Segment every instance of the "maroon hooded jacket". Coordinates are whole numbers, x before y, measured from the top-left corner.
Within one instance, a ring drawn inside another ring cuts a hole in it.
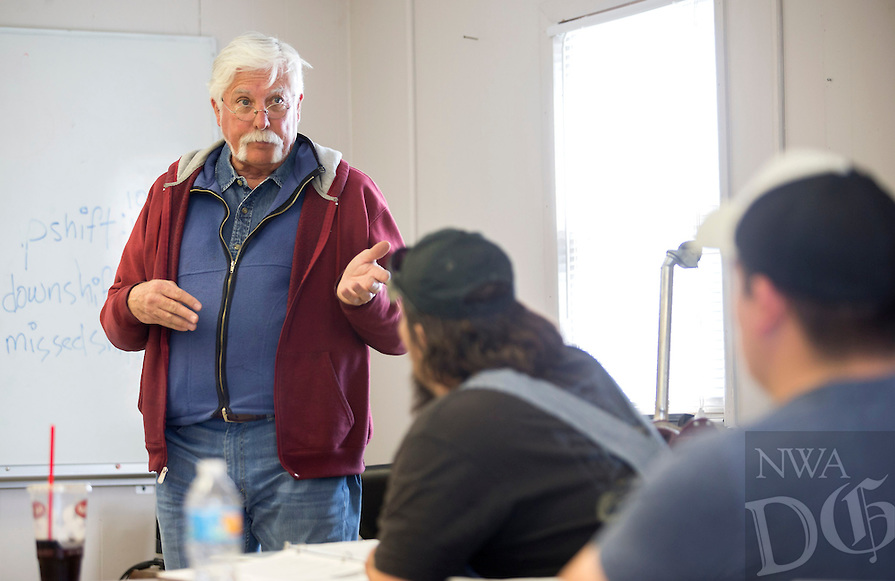
[[[394,251],[404,243],[380,191],[369,177],[345,163],[338,152],[315,145],[317,156],[326,171],[308,184],[296,235],[286,315],[276,355],[274,390],[278,453],[282,466],[296,478],[306,479],[362,473],[363,452],[373,433],[369,402],[369,346],[385,354],[400,354],[405,351],[397,332],[399,311],[384,291],[359,308],[343,304],[334,292],[343,271],[353,257],[381,240],[389,240]],[[126,306],[130,288],[149,279],[175,280],[190,191],[209,154],[224,143],[219,142],[205,150],[185,155],[156,180],[131,234],[100,317],[107,336],[114,346],[127,351],[145,350],[138,407],[143,415],[146,446],[149,454],[149,469],[164,478],[167,460],[165,433],[169,329],[156,325],[146,325],[137,320]]]

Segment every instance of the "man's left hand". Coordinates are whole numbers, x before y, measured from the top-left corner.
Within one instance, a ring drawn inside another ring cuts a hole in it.
[[[390,243],[384,240],[377,243],[371,248],[362,251],[350,261],[344,272],[337,287],[337,297],[345,304],[359,306],[367,303],[374,298],[390,278],[390,272],[376,262],[387,255],[390,249]]]

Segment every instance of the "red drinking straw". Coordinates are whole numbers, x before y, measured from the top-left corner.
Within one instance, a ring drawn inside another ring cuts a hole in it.
[[[54,455],[55,433],[55,425],[51,423],[50,430],[50,449],[48,486],[48,540],[52,540],[53,505],[53,494],[54,472]]]

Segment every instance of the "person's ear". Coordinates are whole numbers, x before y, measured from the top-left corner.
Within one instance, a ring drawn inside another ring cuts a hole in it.
[[[217,123],[220,128],[221,125],[221,112],[218,103],[214,98],[209,98],[214,111]]]
[[[787,299],[776,287],[768,277],[760,274],[755,274],[745,283],[749,285],[748,293],[753,306],[751,313],[753,328],[762,335],[766,335],[777,330],[787,317],[789,312],[789,305]]]
[[[425,332],[423,326],[419,323],[415,323],[413,326],[413,335],[414,339],[418,344],[421,349],[425,349],[426,345],[426,337]]]

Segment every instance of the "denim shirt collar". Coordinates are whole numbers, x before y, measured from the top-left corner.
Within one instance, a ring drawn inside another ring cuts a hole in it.
[[[231,150],[226,142],[225,143],[215,166],[215,178],[220,187],[222,192],[227,190],[239,177],[231,162]],[[278,188],[281,188],[294,165],[294,160],[296,147],[293,145],[286,159],[267,179],[271,179],[276,183]]]

